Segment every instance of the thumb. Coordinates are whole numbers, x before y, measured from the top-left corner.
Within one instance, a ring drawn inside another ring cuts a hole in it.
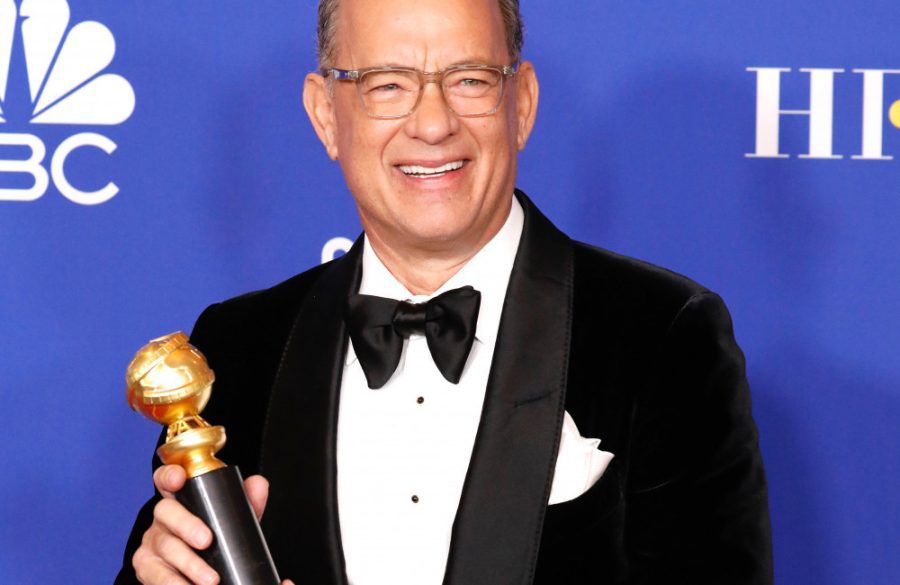
[[[174,493],[178,491],[183,487],[187,477],[186,473],[180,465],[170,465],[159,466],[153,473],[153,478],[154,484],[157,489],[164,497],[169,498],[174,497]]]
[[[244,482],[244,489],[250,503],[258,519],[261,519],[267,502],[269,491],[269,483],[267,479],[260,475],[254,475],[247,478]]]

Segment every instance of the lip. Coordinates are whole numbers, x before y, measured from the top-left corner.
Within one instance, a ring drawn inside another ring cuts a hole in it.
[[[437,168],[456,161],[463,161],[464,165],[469,163],[472,160],[463,156],[457,157],[447,157],[439,159],[405,159],[392,163],[392,166],[396,167],[405,166],[419,166],[431,168]]]
[[[471,159],[463,157],[448,157],[439,159],[405,159],[392,165],[395,172],[399,178],[408,188],[417,189],[426,188],[430,190],[437,189],[453,189],[470,170]],[[458,161],[462,161],[463,165],[457,169],[429,176],[414,176],[408,175],[401,170],[400,166],[419,166],[429,168],[437,168]]]
[[[412,179],[418,181],[424,181],[443,177],[460,173],[468,167],[472,161],[465,157],[448,157],[439,159],[407,159],[397,162],[392,165],[395,170],[406,178]],[[463,165],[458,168],[438,173],[433,176],[416,176],[408,175],[404,172],[402,167],[423,167],[429,169],[437,169],[460,161]]]
[[[403,178],[418,182],[428,181],[432,181],[458,175],[465,171],[472,161],[464,157],[449,157],[438,159],[407,159],[393,164],[394,168]],[[436,169],[458,162],[463,163],[459,168],[447,170],[441,173],[436,173],[433,175],[422,175],[418,176],[405,174],[402,167],[423,167],[429,169]]]

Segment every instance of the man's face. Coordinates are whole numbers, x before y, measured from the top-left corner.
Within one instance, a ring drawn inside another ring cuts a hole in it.
[[[454,254],[474,254],[502,225],[508,212],[515,179],[517,149],[523,146],[533,123],[538,88],[530,64],[522,65],[516,78],[508,78],[501,108],[490,117],[462,118],[449,111],[436,83],[426,84],[420,104],[413,114],[403,119],[387,120],[369,118],[361,104],[354,83],[333,81],[332,98],[327,100],[328,89],[316,75],[307,80],[307,93],[321,91],[327,98],[304,96],[309,113],[330,155],[339,161],[369,237],[401,254],[413,250],[445,251]],[[466,63],[510,65],[502,19],[496,0],[343,0],[338,13],[334,67],[349,69],[394,65],[436,72],[452,65]],[[446,166],[455,169],[429,176],[420,173]]]

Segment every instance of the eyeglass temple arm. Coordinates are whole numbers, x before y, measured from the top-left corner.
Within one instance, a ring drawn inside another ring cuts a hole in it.
[[[336,80],[355,80],[359,78],[359,70],[345,70],[333,68],[322,70],[321,74],[325,77],[331,75]]]

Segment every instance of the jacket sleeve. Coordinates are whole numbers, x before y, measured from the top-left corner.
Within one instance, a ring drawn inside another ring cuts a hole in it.
[[[635,407],[625,533],[632,583],[647,585],[771,585],[773,576],[766,482],[751,408],[743,354],[734,340],[731,319],[720,297],[707,291],[695,294],[681,307],[665,334],[659,351],[653,387],[639,396]]]

